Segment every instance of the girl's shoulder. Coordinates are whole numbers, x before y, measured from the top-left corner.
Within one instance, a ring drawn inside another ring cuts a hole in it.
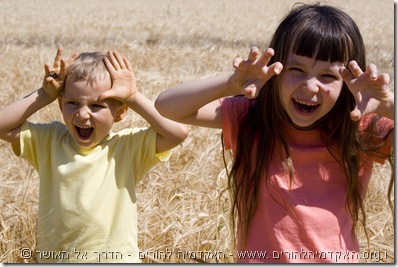
[[[249,99],[242,95],[237,95],[239,96],[229,97],[221,99],[221,104],[223,112],[224,111],[238,110],[240,111],[247,110],[254,105],[255,101],[254,99]]]

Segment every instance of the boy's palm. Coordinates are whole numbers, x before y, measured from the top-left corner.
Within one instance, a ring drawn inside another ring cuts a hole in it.
[[[67,62],[62,57],[63,48],[58,48],[57,53],[55,57],[52,70],[48,64],[44,64],[45,76],[43,82],[43,89],[45,93],[50,99],[55,100],[59,95],[63,89],[65,76],[66,76],[66,68],[75,61],[79,54],[75,52]]]
[[[112,81],[112,88],[100,95],[100,99],[112,98],[119,100],[123,102],[129,101],[134,95],[137,91],[135,76],[133,70],[129,61],[125,58],[120,56],[118,52],[114,51],[108,51],[108,57],[105,57],[104,60],[106,66],[110,74]]]

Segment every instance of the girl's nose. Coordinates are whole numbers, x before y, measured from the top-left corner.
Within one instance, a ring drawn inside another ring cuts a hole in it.
[[[310,78],[305,82],[304,87],[304,89],[310,93],[316,94],[317,92],[318,94],[319,89],[317,81],[315,78]]]

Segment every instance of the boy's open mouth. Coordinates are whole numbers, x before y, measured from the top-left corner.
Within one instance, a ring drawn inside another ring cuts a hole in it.
[[[75,128],[80,138],[85,139],[89,138],[92,133],[94,129],[93,127],[85,126],[79,126],[75,125]]]
[[[306,113],[310,113],[315,111],[320,105],[321,104],[310,104],[301,102],[297,100],[293,99],[294,104],[299,111]]]

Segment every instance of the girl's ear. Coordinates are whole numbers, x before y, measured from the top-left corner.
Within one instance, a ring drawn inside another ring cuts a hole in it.
[[[128,107],[125,105],[121,105],[116,112],[116,116],[115,117],[114,122],[118,122],[122,120],[126,117],[128,111]]]

